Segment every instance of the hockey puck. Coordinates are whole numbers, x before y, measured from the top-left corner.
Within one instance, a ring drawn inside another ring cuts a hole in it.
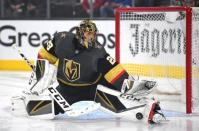
[[[136,112],[136,117],[139,121],[140,120],[143,118],[143,114],[139,112],[137,114]]]

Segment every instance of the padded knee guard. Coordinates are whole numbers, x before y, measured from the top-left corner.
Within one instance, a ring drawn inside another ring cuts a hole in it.
[[[39,94],[43,93],[51,84],[55,82],[55,79],[57,71],[57,67],[51,64],[49,64],[48,60],[40,59],[42,60],[37,60],[36,73],[37,82],[30,88],[31,92]]]

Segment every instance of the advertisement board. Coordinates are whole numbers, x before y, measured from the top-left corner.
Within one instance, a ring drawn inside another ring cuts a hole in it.
[[[26,55],[28,59],[32,60],[36,60],[38,51],[41,46],[42,42],[52,38],[54,33],[57,32],[66,31],[75,33],[75,27],[79,25],[80,21],[78,20],[32,20],[34,21],[28,20],[16,20],[10,21],[6,20],[4,21],[0,21],[0,65],[1,63],[0,69],[13,69],[18,68],[19,64],[22,60],[19,54],[12,48],[12,44],[16,44],[19,50],[20,50]],[[95,22],[97,26],[98,30],[97,40],[103,45],[108,53],[113,57],[115,56],[115,22],[110,20],[96,20]],[[10,67],[9,64],[14,64],[15,66]],[[19,70],[23,69],[23,64],[22,66]]]

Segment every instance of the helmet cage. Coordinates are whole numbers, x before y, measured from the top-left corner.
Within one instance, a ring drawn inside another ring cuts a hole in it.
[[[95,38],[92,40],[92,43],[95,43],[96,39],[96,35],[97,31],[98,31],[96,26],[95,23],[94,23],[90,20],[84,20],[79,24],[81,25],[77,28],[76,35],[80,42],[80,43],[84,44],[81,42],[83,42],[85,38],[84,37],[84,32],[92,32],[95,34]]]

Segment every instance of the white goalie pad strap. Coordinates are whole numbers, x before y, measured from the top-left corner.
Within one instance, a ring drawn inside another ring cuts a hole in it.
[[[39,94],[43,93],[43,91],[47,89],[52,82],[53,82],[57,72],[57,67],[51,64],[49,64],[49,61],[45,60],[43,61],[45,61],[45,65],[44,68],[45,66],[44,75],[42,77],[31,90],[31,92],[35,92]]]
[[[25,97],[23,96],[13,96],[11,99],[11,113],[15,116],[28,116],[26,109],[26,105],[24,99],[25,101]]]
[[[97,90],[104,92],[111,95],[119,97],[122,93],[118,91],[108,88],[102,85],[98,85],[97,88]]]
[[[131,101],[135,98],[134,95],[128,95],[127,93],[127,95],[121,92],[108,88],[102,85],[98,85],[97,88],[97,90],[101,91],[110,95],[118,97],[120,100],[120,101],[126,99],[124,100]],[[136,98],[139,98],[137,95]]]

